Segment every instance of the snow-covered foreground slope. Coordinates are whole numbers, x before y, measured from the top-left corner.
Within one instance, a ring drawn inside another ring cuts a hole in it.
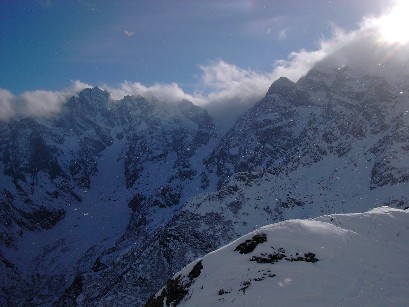
[[[409,262],[407,256],[409,252],[409,210],[403,210],[386,207],[380,207],[364,213],[327,215],[314,219],[303,220],[297,219],[269,225],[258,229],[188,265],[178,273],[148,302],[146,306],[313,306],[409,306]]]

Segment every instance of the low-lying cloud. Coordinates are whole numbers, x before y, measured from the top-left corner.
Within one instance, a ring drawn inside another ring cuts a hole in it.
[[[138,82],[125,81],[117,87],[101,86],[111,93],[112,98],[119,99],[126,95],[134,95],[138,94],[148,98],[156,97],[157,99],[172,102],[187,99],[198,105],[205,106],[210,109],[220,106],[242,105],[243,104],[250,105],[263,97],[271,84],[280,77],[284,76],[295,82],[313,67],[319,65],[344,66],[348,65],[367,70],[371,73],[376,73],[388,59],[393,58],[401,61],[408,57],[407,47],[391,48],[391,45],[379,41],[380,25],[379,20],[385,17],[375,18],[364,18],[357,30],[348,32],[334,26],[332,37],[320,42],[317,49],[311,51],[303,49],[289,53],[287,58],[276,61],[271,72],[260,72],[249,69],[245,69],[226,62],[221,59],[199,66],[201,73],[193,93],[186,93],[177,83],[165,84],[155,84],[149,87]],[[393,54],[388,55],[392,50]]]
[[[157,83],[153,85],[149,86],[144,85],[139,82],[135,82],[125,81],[116,87],[113,87],[105,84],[99,87],[109,92],[112,99],[117,100],[121,99],[125,96],[140,95],[148,99],[158,99],[156,100],[172,103],[180,101],[184,99],[195,101],[195,97],[183,91],[183,89],[179,87],[179,85],[175,83],[165,84],[167,83]]]
[[[357,30],[348,32],[334,27],[332,37],[320,42],[316,50],[301,50],[290,53],[287,58],[276,61],[271,72],[261,72],[242,68],[226,62],[221,59],[198,66],[201,72],[194,90],[188,93],[176,83],[158,83],[151,85],[145,85],[139,82],[125,81],[117,86],[111,86],[104,84],[98,86],[110,92],[112,99],[118,100],[127,95],[140,95],[150,99],[155,99],[172,103],[185,99],[189,100],[198,105],[205,106],[208,110],[229,109],[232,105],[248,107],[264,96],[272,82],[283,76],[295,82],[313,67],[340,66],[348,65],[365,70],[371,73],[386,73],[385,63],[396,61],[409,61],[409,43],[403,44],[391,43],[381,39],[382,35],[382,23],[386,16],[382,16],[378,18],[364,18]],[[0,89],[0,120],[7,120],[15,116],[30,117],[49,116],[58,112],[68,97],[77,93],[82,89],[91,86],[76,80],[70,88],[60,91],[31,91],[15,96],[6,89]]]
[[[61,110],[62,105],[66,102],[68,98],[76,94],[83,89],[91,87],[90,85],[77,80],[73,82],[70,87],[61,91],[55,91],[39,90],[23,92],[23,93],[17,96],[13,95],[10,91],[0,88],[0,120],[6,121],[14,117],[44,117],[51,116],[57,113]]]

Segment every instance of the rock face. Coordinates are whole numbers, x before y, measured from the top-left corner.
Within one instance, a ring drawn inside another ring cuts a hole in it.
[[[408,137],[407,125],[408,113],[403,103],[408,97],[402,95],[399,87],[389,84],[384,78],[361,75],[347,69],[338,69],[329,75],[314,69],[296,83],[282,77],[272,85],[264,98],[238,120],[234,127],[229,131],[206,161],[209,169],[220,175],[219,187],[226,183],[229,177],[238,172],[250,172],[273,167],[288,167],[292,170],[300,166],[307,167],[322,160],[328,155],[335,156],[340,158],[350,153],[354,148],[365,145],[365,149],[361,151],[368,156],[377,156],[383,166],[377,165],[371,177],[372,184],[378,186],[388,183],[403,181],[408,168],[397,170],[389,179],[378,179],[376,169],[380,167],[385,170],[392,160],[399,160],[402,156],[393,153],[392,144],[401,144],[400,149],[406,148]],[[379,157],[381,151],[383,156]]]
[[[283,77],[273,83],[264,98],[243,114],[225,135],[218,135],[212,120],[206,111],[187,101],[168,103],[128,96],[119,101],[111,101],[108,93],[97,88],[87,89],[69,100],[57,117],[49,119],[20,119],[0,124],[0,237],[4,276],[13,281],[0,289],[0,304],[113,305],[141,305],[173,275],[189,262],[261,226],[291,218],[315,217],[323,214],[363,211],[379,205],[403,208],[409,206],[407,183],[409,179],[409,95],[401,88],[409,88],[409,76],[401,76],[393,81],[377,76],[366,75],[346,67],[322,70],[315,68],[295,83]],[[292,254],[280,253],[294,259],[316,259],[305,251]],[[274,261],[280,254],[256,255],[261,262]],[[174,286],[192,282],[194,279],[175,282]]]
[[[73,97],[65,104],[64,109],[58,117],[50,119],[20,119],[0,124],[1,142],[0,146],[1,188],[0,206],[1,243],[5,261],[16,262],[14,266],[6,266],[8,270],[22,269],[21,279],[27,280],[28,294],[9,298],[7,284],[2,288],[1,299],[16,304],[49,303],[55,301],[61,295],[72,300],[86,289],[86,279],[80,274],[88,271],[99,272],[108,266],[98,257],[102,251],[115,249],[115,243],[126,231],[131,217],[140,223],[128,232],[145,230],[151,241],[156,230],[167,222],[186,199],[199,191],[202,166],[196,162],[204,158],[216,136],[214,125],[207,112],[187,101],[171,104],[148,101],[142,97],[126,97],[120,101],[110,101],[108,93],[96,88],[83,90],[78,97]],[[137,239],[138,233],[134,233],[134,239],[144,245],[143,237]],[[122,243],[123,248],[132,242]],[[37,281],[31,285],[29,279]],[[77,287],[80,279],[82,287]]]
[[[382,207],[365,213],[336,215],[330,215],[308,220],[291,220],[262,227],[188,265],[172,277],[156,295],[151,297],[145,306],[280,306],[310,305],[365,306],[383,305],[406,306],[409,301],[409,294],[405,291],[408,284],[406,273],[409,269],[409,265],[406,260],[408,225],[409,211]],[[255,246],[250,250],[246,248],[251,245]]]

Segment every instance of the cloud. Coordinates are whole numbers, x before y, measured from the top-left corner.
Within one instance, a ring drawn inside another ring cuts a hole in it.
[[[395,73],[399,70],[409,74],[409,65],[401,67],[400,63],[409,63],[409,44],[392,43],[382,39],[384,20],[389,20],[385,16],[364,18],[358,28],[354,31],[345,31],[334,26],[331,38],[320,40],[315,51],[302,49],[292,52],[284,59],[277,60],[270,71],[261,72],[243,68],[220,59],[203,65],[199,65],[200,72],[196,86],[192,92],[188,93],[176,83],[156,83],[152,85],[145,85],[139,82],[124,81],[116,87],[104,84],[99,86],[110,92],[111,98],[118,100],[127,95],[140,95],[145,97],[171,103],[186,99],[198,105],[204,106],[210,110],[231,110],[233,105],[244,108],[251,105],[264,96],[272,82],[283,76],[296,81],[314,67],[321,69],[329,67],[350,65],[355,68],[379,74]],[[6,120],[14,116],[47,116],[57,113],[66,99],[89,85],[76,81],[71,87],[62,91],[36,91],[26,92],[16,97],[5,89],[0,89],[0,120]],[[265,19],[256,24],[248,24],[247,32],[257,31],[262,28],[265,33],[277,29],[282,20],[278,19]],[[281,37],[286,37],[286,28],[281,28]],[[132,36],[133,32],[124,31],[127,36]],[[394,12],[393,9],[386,13]]]
[[[364,18],[359,27],[356,31],[346,32],[341,29],[335,29],[333,39],[322,42],[320,49],[326,56],[314,66],[322,70],[330,67],[342,67],[346,66],[353,67],[355,71],[370,74],[387,77],[391,80],[404,74],[409,74],[409,43],[405,43],[394,41],[389,41],[383,37],[383,25],[380,21],[386,17],[382,16],[378,18]]]
[[[230,64],[222,60],[220,60],[206,65],[201,65],[200,68],[202,73],[196,94],[200,96],[205,103],[223,103],[234,100],[238,103],[241,103],[260,98],[264,95],[266,90],[272,82],[270,74],[266,74],[248,69],[244,69],[232,64]]]
[[[263,73],[254,71],[250,69],[244,69],[232,64],[230,64],[222,60],[209,62],[207,65],[199,65],[200,73],[199,80],[193,93],[186,93],[177,83],[162,84],[164,83],[158,83],[148,86],[138,82],[134,82],[126,81],[114,87],[105,84],[100,87],[110,92],[112,99],[118,100],[127,95],[140,95],[148,99],[156,99],[165,102],[177,102],[183,99],[189,100],[197,105],[222,104],[233,101],[238,104],[243,103],[252,103],[264,96],[265,92],[274,80],[274,75],[270,73]],[[292,67],[287,63],[285,63],[290,69]]]
[[[14,117],[46,117],[51,116],[57,113],[61,110],[62,105],[66,102],[68,98],[76,94],[83,89],[91,86],[78,80],[73,82],[70,87],[61,91],[53,91],[41,90],[27,91],[15,97],[12,93],[5,89],[0,89],[0,120],[6,121]]]
[[[409,14],[409,3],[404,0],[397,0],[394,5],[388,10],[386,14],[378,18],[365,18],[362,26],[369,28],[373,27],[377,28],[381,38],[384,42],[393,43],[397,42],[403,44],[409,43],[409,34],[407,30],[409,26],[408,16]]]
[[[124,30],[124,34],[128,37],[130,37],[134,36],[135,32],[131,31]]]
[[[13,105],[13,96],[8,90],[0,88],[0,121],[4,121],[7,120],[12,117],[15,116],[15,111]]]
[[[117,100],[121,99],[125,96],[139,95],[144,97],[148,99],[155,99],[160,101],[167,102],[171,103],[178,102],[184,99],[190,100],[197,103],[197,104],[201,104],[200,97],[196,97],[185,92],[180,88],[178,84],[174,83],[167,84],[157,83],[151,86],[147,86],[142,84],[143,83],[126,81],[117,86],[118,87],[113,87],[105,84],[100,86],[102,89],[107,90],[110,94],[112,99]]]

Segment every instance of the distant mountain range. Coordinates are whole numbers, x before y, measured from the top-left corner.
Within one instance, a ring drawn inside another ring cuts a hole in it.
[[[215,123],[206,110],[187,101],[169,103],[128,96],[119,101],[111,101],[108,93],[97,88],[86,89],[68,100],[61,113],[52,118],[22,118],[0,123],[0,282],[0,304],[5,306],[30,305],[81,306],[104,305],[142,305],[178,271],[192,261],[262,226],[293,218],[310,218],[333,213],[361,212],[380,206],[405,209],[409,206],[409,94],[401,88],[409,89],[409,76],[404,74],[391,78],[361,72],[353,67],[317,67],[295,83],[285,78],[280,78],[272,84],[265,97],[244,113],[226,133],[217,130]],[[283,246],[286,257],[302,257],[308,259],[307,252],[314,253],[318,259],[329,256],[314,246],[314,250],[303,250],[292,244],[289,251]],[[326,227],[332,231],[353,231],[330,222]],[[291,222],[287,225],[306,225],[323,222],[321,218],[312,222]],[[233,299],[233,294],[216,294],[218,298]],[[267,226],[265,232],[269,243],[273,234]],[[309,275],[315,264],[299,263],[309,267]],[[225,292],[234,291],[232,285],[227,288],[221,287]],[[390,209],[393,214],[407,216],[399,211]]]

